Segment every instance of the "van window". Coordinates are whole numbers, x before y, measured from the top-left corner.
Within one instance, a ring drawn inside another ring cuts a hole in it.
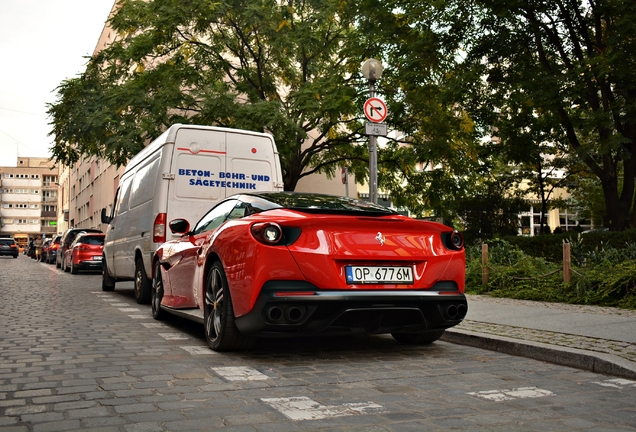
[[[134,177],[132,184],[130,203],[130,208],[134,208],[153,199],[160,158],[158,157],[138,169]]]
[[[132,179],[130,177],[122,180],[120,188],[117,195],[122,197],[116,201],[116,204],[114,214],[120,214],[127,211],[129,209],[128,202],[129,201]]]

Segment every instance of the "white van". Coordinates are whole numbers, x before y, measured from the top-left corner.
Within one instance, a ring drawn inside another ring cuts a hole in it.
[[[272,136],[268,134],[217,127],[175,124],[130,160],[120,180],[114,203],[109,214],[102,208],[101,221],[108,224],[106,232],[103,259],[103,273],[102,290],[113,291],[117,281],[134,280],[135,296],[138,303],[149,303],[151,295],[152,259],[156,248],[166,241],[167,225],[169,221],[178,218],[197,220],[217,202],[233,194],[248,191],[283,191],[282,175],[277,149]]]

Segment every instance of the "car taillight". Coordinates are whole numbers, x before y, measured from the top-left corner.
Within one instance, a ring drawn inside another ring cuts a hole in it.
[[[464,246],[464,239],[462,234],[456,230],[451,231],[453,232],[447,233],[443,233],[442,235],[444,243],[447,248],[451,250],[461,250]]]
[[[165,213],[159,213],[156,217],[153,226],[153,243],[164,243],[166,240],[166,223],[167,217]]]
[[[52,250],[57,250],[59,246],[56,244],[53,245],[49,248]]]
[[[278,224],[271,222],[267,222],[263,223],[257,223],[251,226],[251,232],[255,239],[262,243],[269,245],[273,245],[278,243],[281,239],[283,235],[282,228]]]
[[[90,246],[89,246],[85,244],[81,244],[78,246],[78,250],[82,251],[86,251],[91,249]]]

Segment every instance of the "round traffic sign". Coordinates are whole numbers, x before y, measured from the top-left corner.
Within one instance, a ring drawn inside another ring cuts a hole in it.
[[[385,103],[381,99],[374,97],[367,99],[364,105],[364,113],[367,118],[372,122],[378,123],[383,121],[387,115],[387,108]]]

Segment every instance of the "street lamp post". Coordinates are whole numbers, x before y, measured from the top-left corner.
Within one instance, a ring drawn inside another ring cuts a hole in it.
[[[377,153],[376,135],[369,135],[369,201],[375,204],[377,204],[378,199],[377,192]],[[381,78],[383,67],[380,61],[370,58],[364,62],[361,69],[363,76],[367,79],[369,86],[369,92],[371,98],[375,97],[375,84],[377,79]]]

